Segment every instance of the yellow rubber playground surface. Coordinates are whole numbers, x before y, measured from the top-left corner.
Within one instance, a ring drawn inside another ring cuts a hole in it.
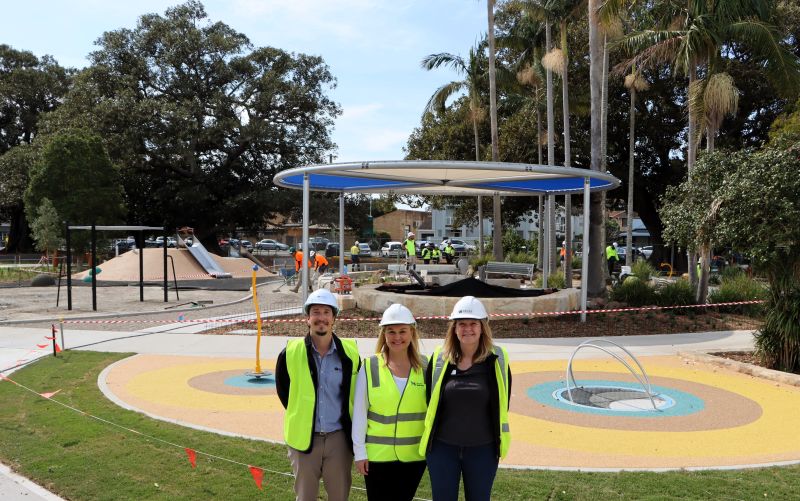
[[[620,363],[610,359],[575,360],[573,367],[578,386],[597,389],[592,394],[574,390],[578,397],[585,393],[586,403],[578,405],[566,397],[565,372],[567,360],[512,362],[513,384],[510,419],[512,446],[504,465],[537,468],[576,469],[637,469],[728,468],[800,462],[800,435],[795,428],[800,411],[800,388],[673,356],[639,357],[649,376],[654,400],[639,398],[641,386]],[[101,390],[119,405],[145,413],[156,418],[222,433],[281,442],[284,414],[271,378],[255,381],[244,374],[252,368],[252,360],[160,355],[137,355],[109,366],[98,378]],[[264,370],[273,370],[274,359],[263,362]]]

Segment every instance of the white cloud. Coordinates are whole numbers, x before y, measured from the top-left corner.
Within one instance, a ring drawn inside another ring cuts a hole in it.
[[[368,103],[370,104],[356,105],[342,105],[343,111],[342,115],[339,119],[340,122],[345,121],[350,121],[361,120],[367,118],[372,118],[376,116],[384,106],[382,103]]]

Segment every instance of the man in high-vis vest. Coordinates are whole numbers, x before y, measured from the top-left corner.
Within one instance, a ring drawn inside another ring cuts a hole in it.
[[[351,263],[352,261],[351,270],[356,272],[360,266],[360,251],[359,242],[356,240],[350,250],[351,254]]]
[[[407,255],[406,260],[406,270],[416,268],[416,262],[417,258],[416,253],[416,248],[415,235],[413,232],[409,232],[406,239],[403,243],[403,248]]]
[[[310,332],[305,338],[290,340],[278,357],[275,378],[277,395],[286,409],[284,420],[284,435],[295,479],[294,488],[298,501],[317,501],[320,482],[323,478],[328,500],[343,501],[348,499],[351,482],[351,471],[353,460],[351,434],[354,386],[360,365],[358,350],[355,341],[341,339],[334,334],[333,327],[339,309],[335,296],[324,288],[311,293],[303,306]]]

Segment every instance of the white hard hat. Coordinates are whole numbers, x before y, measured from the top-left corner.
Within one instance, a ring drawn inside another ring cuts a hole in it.
[[[467,319],[488,319],[488,314],[483,304],[478,299],[473,296],[465,296],[455,304],[450,316],[450,320]]]
[[[359,241],[356,240],[354,243],[354,245],[359,245]]]
[[[409,238],[415,237],[415,234],[413,232],[409,232],[408,235]]]
[[[401,324],[410,325],[416,324],[416,321],[411,311],[403,305],[399,304],[392,304],[384,311],[380,324],[380,326]]]
[[[326,289],[319,289],[309,294],[303,308],[306,315],[309,314],[310,307],[313,305],[325,305],[331,307],[333,310],[334,316],[338,315],[338,303],[336,297],[331,292]]]

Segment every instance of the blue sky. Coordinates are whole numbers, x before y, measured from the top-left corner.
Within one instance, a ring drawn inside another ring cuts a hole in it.
[[[336,123],[333,137],[339,148],[337,161],[394,160],[403,158],[402,149],[413,128],[419,124],[421,113],[429,97],[439,86],[456,78],[456,74],[444,69],[427,72],[419,67],[420,60],[430,53],[449,52],[466,56],[469,49],[486,31],[486,0],[227,0],[204,0],[204,5],[211,21],[221,21],[248,36],[255,46],[274,46],[285,50],[323,56],[339,86],[329,94],[343,107],[343,113]],[[140,0],[136,1],[82,0],[29,0],[21,3],[5,0],[0,18],[0,42],[38,55],[51,54],[61,65],[79,68],[87,64],[86,57],[94,48],[94,41],[105,31],[134,27],[140,14],[161,12],[180,1]]]

